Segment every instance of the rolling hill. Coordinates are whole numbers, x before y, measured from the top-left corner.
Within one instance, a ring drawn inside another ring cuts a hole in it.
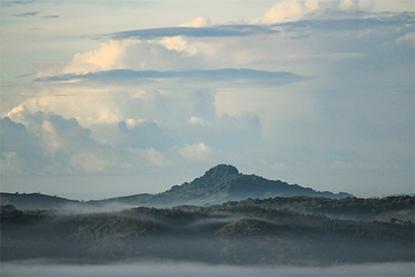
[[[140,194],[103,200],[88,202],[100,205],[110,203],[121,203],[138,206],[170,207],[180,205],[210,205],[219,204],[230,201],[237,201],[249,198],[262,199],[279,196],[280,197],[290,197],[299,196],[320,197],[336,199],[351,197],[352,195],[344,192],[338,193],[334,193],[326,191],[322,192],[296,185],[291,185],[285,182],[278,180],[269,180],[260,176],[243,174],[239,172],[237,168],[231,165],[220,164],[206,171],[204,175],[190,182],[186,182],[180,185],[176,185],[164,192],[156,194]]]
[[[225,202],[242,200],[250,198],[257,199],[262,199],[274,197],[295,197],[302,196],[335,199],[340,199],[350,197],[353,195],[343,192],[339,193],[334,193],[326,191],[322,192],[297,185],[291,185],[285,182],[278,180],[271,180],[255,175],[248,175],[240,173],[237,168],[231,165],[220,164],[206,171],[204,175],[193,180],[193,181],[173,186],[167,191],[156,194],[138,194],[101,200],[97,200],[82,202],[35,193],[29,194],[20,194],[0,193],[0,199],[1,205],[11,204],[20,209],[52,209],[71,206],[74,207],[93,207],[116,206],[123,207],[136,206],[159,207],[171,207],[181,205],[197,205],[204,206],[220,204]]]

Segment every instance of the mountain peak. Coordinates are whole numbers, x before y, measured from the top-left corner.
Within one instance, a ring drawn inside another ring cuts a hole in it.
[[[238,169],[235,167],[231,165],[224,164],[220,164],[212,168],[205,172],[205,176],[210,177],[216,178],[221,177],[229,176],[234,175],[238,175],[239,173]]]

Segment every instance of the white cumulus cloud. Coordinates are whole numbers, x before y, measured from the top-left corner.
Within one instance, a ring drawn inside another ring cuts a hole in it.
[[[128,48],[138,43],[132,40],[122,40],[118,41],[112,40],[102,44],[97,48],[90,51],[76,53],[73,57],[69,64],[64,67],[63,72],[66,73],[85,73],[95,71],[106,70],[125,67],[123,60],[125,54]]]
[[[264,14],[263,21],[265,23],[270,23],[270,24],[288,21],[292,21],[297,20],[302,18],[306,15],[319,9],[319,2],[315,0],[308,0],[304,2],[297,0],[284,0],[276,4]]]
[[[282,0],[277,3],[266,12],[260,22],[267,24],[272,24],[284,22],[295,21],[303,19],[313,15],[323,13],[327,11],[342,11],[365,10],[372,8],[372,0]]]
[[[147,120],[143,119],[127,118],[125,121],[127,128],[131,130],[140,125],[142,125],[146,123],[146,121]]]
[[[192,125],[199,126],[205,126],[209,125],[209,122],[206,120],[202,118],[195,116],[191,116],[188,120],[187,122]]]
[[[161,152],[153,148],[150,148],[145,150],[145,158],[153,165],[159,167],[163,167],[169,165],[170,163],[169,159]]]
[[[188,22],[184,23],[179,26],[184,27],[189,27],[196,28],[205,27],[210,25],[210,19],[202,16],[198,16],[200,17],[197,17]]]
[[[203,161],[207,160],[211,157],[212,153],[212,151],[209,146],[204,143],[200,142],[202,143],[189,144],[179,148],[178,152],[184,159],[188,160],[192,160]]]
[[[197,48],[191,45],[181,36],[175,36],[171,37],[166,37],[162,39],[161,38],[160,44],[164,46],[166,49],[177,52],[187,55],[191,56],[197,54]]]
[[[399,44],[401,44],[405,45],[415,48],[415,32],[410,32],[412,33],[408,33],[402,36],[395,41]]]

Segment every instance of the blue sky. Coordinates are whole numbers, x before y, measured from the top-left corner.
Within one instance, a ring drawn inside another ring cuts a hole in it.
[[[59,1],[36,1],[2,1],[0,5],[1,93],[1,190],[50,193],[80,199],[88,199],[145,192],[158,192],[198,176],[216,163],[231,163],[242,171],[315,188],[319,190],[345,191],[361,196],[377,196],[415,192],[414,181],[415,4],[411,1],[327,0],[237,1]]]

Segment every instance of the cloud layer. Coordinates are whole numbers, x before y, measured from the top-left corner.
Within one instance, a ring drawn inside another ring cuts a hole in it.
[[[386,194],[413,191],[413,150],[414,115],[413,98],[414,16],[412,12],[372,12],[377,4],[370,1],[316,1],[282,0],[261,11],[229,20],[206,9],[206,16],[184,15],[173,13],[167,18],[156,16],[160,11],[169,10],[168,4],[159,2],[131,11],[136,21],[97,30],[84,27],[73,27],[63,18],[71,18],[65,11],[43,9],[39,6],[15,5],[7,7],[10,21],[18,22],[6,30],[14,30],[13,34],[6,33],[5,45],[15,37],[19,38],[18,44],[8,48],[6,58],[15,56],[15,62],[7,60],[11,72],[22,67],[31,72],[9,73],[9,68],[4,69],[6,82],[1,84],[7,100],[0,106],[2,112],[1,127],[6,142],[1,145],[2,174],[8,176],[40,175],[45,176],[134,176],[134,181],[119,187],[127,192],[141,192],[144,185],[156,192],[174,182],[182,182],[219,162],[233,163],[245,171],[314,187],[320,190],[348,191],[357,195],[378,191]],[[28,28],[37,27],[39,15],[25,18],[12,16],[33,10],[46,10],[61,17],[55,24],[37,29],[38,35],[33,39]],[[144,23],[141,12],[153,8],[153,17]],[[85,190],[102,191],[99,182],[92,182]],[[77,3],[76,7],[98,9],[94,3],[83,4]],[[114,7],[103,5],[102,9],[112,15]],[[26,46],[28,37],[38,48]],[[238,3],[233,13],[239,14],[242,3]],[[6,188],[13,191],[15,183],[6,183]],[[98,12],[90,20],[99,21]]]
[[[208,81],[212,82],[219,81],[225,81],[242,82],[247,83],[251,81],[264,82],[277,85],[280,84],[285,84],[302,80],[306,78],[287,72],[276,72],[248,69],[240,69],[224,68],[222,69],[199,70],[177,71],[139,71],[123,69],[115,70],[101,71],[83,74],[67,74],[52,76],[38,78],[37,81],[77,81],[84,80],[105,82],[118,81],[130,81],[168,79],[183,79],[193,81]]]

